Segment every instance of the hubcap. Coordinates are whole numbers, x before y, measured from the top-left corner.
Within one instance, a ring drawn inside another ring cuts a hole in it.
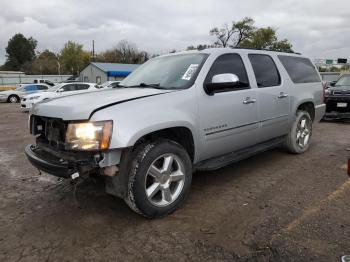
[[[302,117],[299,122],[297,126],[296,139],[297,144],[300,148],[304,148],[308,145],[310,138],[311,134],[311,130],[312,128],[310,119],[306,118],[307,117]]]
[[[151,165],[148,170],[145,181],[145,187],[146,195],[148,199],[153,205],[163,207],[168,205],[174,202],[179,196],[184,186],[185,178],[185,173],[184,166],[182,161],[179,157],[174,154],[169,153],[161,156],[156,159]]]
[[[14,97],[10,97],[10,102],[12,103],[16,103],[17,102],[17,98],[13,96]]]

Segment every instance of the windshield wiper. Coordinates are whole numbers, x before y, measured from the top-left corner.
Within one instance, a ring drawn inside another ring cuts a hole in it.
[[[137,85],[129,86],[125,86],[128,87],[144,87],[148,88],[163,89],[169,89],[165,87],[161,87],[160,84],[161,83],[154,83],[150,84],[144,83],[143,82]]]

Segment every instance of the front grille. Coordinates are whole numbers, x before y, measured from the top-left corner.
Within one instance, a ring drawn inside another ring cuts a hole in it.
[[[65,149],[65,136],[67,128],[68,123],[61,119],[44,117],[32,115],[30,121],[31,127],[31,134],[37,135],[37,141],[41,143],[48,144],[49,146],[57,148],[63,150]]]
[[[343,113],[350,112],[350,99],[339,98],[337,99],[327,99],[326,104],[326,112],[338,112]],[[338,103],[345,103],[348,105],[345,107],[338,107]]]
[[[333,95],[339,96],[343,95],[344,96],[350,96],[350,90],[348,91],[333,91]]]

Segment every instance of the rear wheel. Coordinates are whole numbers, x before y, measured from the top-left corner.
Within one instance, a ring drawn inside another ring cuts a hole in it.
[[[10,97],[9,95],[8,102],[11,103],[18,103],[19,101],[19,97],[15,95],[11,95]]]
[[[292,127],[289,133],[286,137],[285,143],[285,147],[290,153],[294,153],[298,154],[303,153],[308,150],[308,149],[310,145],[310,141],[312,134],[312,120],[309,113],[307,111],[299,110],[298,110],[296,114],[296,117]]]
[[[180,145],[169,140],[160,140],[155,142],[150,142],[140,147],[131,166],[129,174],[129,183],[127,196],[125,200],[128,205],[136,212],[150,218],[162,217],[175,211],[184,201],[189,191],[192,177],[192,166],[190,158],[184,148]]]

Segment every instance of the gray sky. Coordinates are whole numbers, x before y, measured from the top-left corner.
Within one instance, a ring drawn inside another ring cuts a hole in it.
[[[343,57],[350,58],[350,0],[339,0],[335,1],[323,0],[247,0],[243,1],[233,0],[139,0],[91,0],[87,1],[65,0],[0,0],[0,65],[5,61],[5,49],[8,39],[16,33],[21,32],[27,37],[32,36],[39,41],[38,50],[49,49],[57,53],[69,39],[84,44],[84,49],[91,50],[92,46],[91,42],[94,38],[96,52],[101,52],[116,45],[118,41],[125,39],[136,44],[139,50],[143,50],[153,53],[166,53],[172,49],[181,50],[192,44],[211,43],[215,40],[208,34],[210,28],[216,26],[248,16],[254,18],[257,26],[271,26],[278,29],[278,37],[283,38],[288,38],[294,46],[294,50],[314,58],[334,58]]]

